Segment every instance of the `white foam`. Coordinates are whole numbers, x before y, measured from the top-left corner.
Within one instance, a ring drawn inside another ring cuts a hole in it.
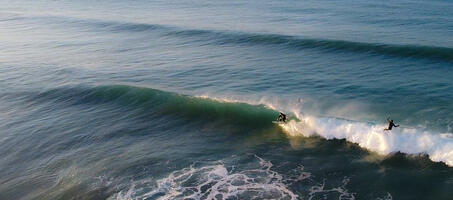
[[[350,142],[356,143],[363,148],[376,152],[381,155],[386,155],[393,152],[400,152],[410,154],[427,154],[432,161],[441,162],[453,167],[453,133],[436,133],[421,127],[414,128],[406,127],[395,128],[391,131],[383,131],[387,124],[374,124],[349,120],[338,118],[320,117],[302,112],[302,106],[303,100],[299,99],[296,101],[283,101],[278,98],[260,97],[249,98],[233,97],[212,97],[209,95],[203,95],[199,97],[212,99],[225,102],[242,102],[254,105],[264,105],[268,108],[284,112],[291,113],[297,117],[300,121],[293,120],[286,124],[279,124],[289,136],[307,136],[318,135],[327,139],[345,139]],[[340,114],[345,112],[345,110],[341,110]],[[328,113],[336,113],[333,110]],[[355,110],[358,108],[352,106]]]
[[[339,194],[339,199],[344,199],[353,200],[356,198],[355,197],[354,193],[349,193],[347,189],[346,190],[346,186],[349,182],[349,178],[348,178],[345,177],[344,181],[343,179],[343,185],[341,186],[329,189],[326,189],[325,186],[325,182],[316,186],[312,186],[309,190],[309,196],[308,200],[310,200],[316,197],[317,197],[318,194],[324,194],[332,192],[338,192]]]
[[[453,166],[453,139],[449,136],[452,134],[433,134],[427,131],[410,128],[397,128],[391,131],[384,131],[385,124],[377,125],[371,125],[368,123],[356,122],[333,118],[319,118],[311,116],[299,116],[300,122],[290,121],[289,123],[280,125],[289,135],[294,136],[300,135],[307,136],[318,135],[328,139],[346,139],[347,141],[355,143],[362,147],[378,153],[384,155],[394,152],[401,152],[411,154],[427,154],[431,160],[438,162],[443,162],[450,166]]]
[[[376,200],[393,200],[393,198],[391,194],[389,193],[387,193],[385,197],[381,198],[377,198]]]
[[[197,168],[193,166],[179,170],[173,172],[166,177],[156,181],[158,185],[148,192],[143,193],[143,188],[137,190],[135,184],[126,192],[121,192],[116,195],[116,199],[145,199],[149,198],[154,199],[228,199],[234,197],[238,198],[257,199],[297,199],[298,195],[294,194],[284,183],[282,175],[270,169],[273,164],[258,157],[259,161],[259,168],[236,172],[228,171],[222,163]]]
[[[344,177],[342,183],[338,186],[326,183],[328,179],[320,177],[323,182],[318,182],[314,176],[309,172],[305,171],[304,166],[300,165],[284,174],[281,174],[276,171],[272,170],[274,164],[255,155],[259,165],[256,165],[256,161],[246,164],[247,169],[235,172],[234,167],[228,171],[222,161],[216,163],[198,167],[191,166],[171,173],[166,177],[158,180],[148,179],[133,182],[129,188],[110,197],[109,199],[124,200],[159,199],[204,199],[208,200],[217,199],[294,199],[316,199],[332,197],[338,197],[338,199],[345,199],[354,200],[356,194],[348,191],[347,186],[350,180],[350,177]],[[299,189],[298,194],[296,194],[289,188],[294,185]],[[387,196],[380,199],[392,199],[389,192]]]

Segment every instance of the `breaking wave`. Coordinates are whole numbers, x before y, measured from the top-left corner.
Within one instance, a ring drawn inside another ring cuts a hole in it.
[[[390,131],[384,131],[385,125],[383,124],[373,125],[368,123],[358,122],[353,122],[346,120],[331,118],[319,118],[311,116],[300,116],[300,122],[292,121],[286,124],[281,125],[284,130],[290,135],[295,136],[307,136],[317,135],[329,139],[345,139],[350,142],[355,143],[362,147],[382,155],[385,155],[396,152],[400,152],[408,154],[427,154],[432,161],[439,162],[443,162],[449,166],[453,166],[453,134],[449,133],[434,133],[424,130],[420,130],[413,128],[400,128]]]
[[[442,162],[452,167],[453,165],[453,133],[439,133],[424,129],[419,128],[403,127],[397,128],[391,131],[383,131],[387,124],[378,124],[367,122],[363,122],[333,117],[320,117],[307,113],[303,113],[303,108],[298,107],[298,105],[289,103],[283,104],[270,100],[265,99],[261,99],[257,101],[237,100],[226,98],[216,98],[203,95],[202,98],[211,98],[226,102],[247,102],[253,105],[266,105],[266,107],[276,110],[289,112],[294,116],[285,124],[279,124],[285,132],[290,136],[302,136],[306,137],[315,136],[320,136],[326,139],[344,139],[350,142],[357,144],[361,147],[377,153],[381,155],[386,155],[398,152],[409,154],[417,154],[415,155],[426,154],[433,162]]]
[[[422,129],[403,127],[394,129],[390,132],[384,131],[385,124],[375,124],[367,122],[354,121],[338,118],[320,117],[301,112],[302,108],[290,109],[286,106],[273,103],[264,99],[255,102],[205,96],[191,96],[157,90],[149,88],[123,85],[108,85],[93,87],[76,87],[60,88],[26,95],[31,102],[49,102],[53,104],[80,105],[106,104],[119,106],[125,109],[137,110],[144,113],[154,113],[160,116],[165,115],[182,116],[189,120],[202,121],[210,121],[215,120],[229,123],[233,126],[263,128],[275,126],[272,122],[276,117],[279,111],[291,111],[288,123],[279,125],[289,136],[311,136],[316,135],[328,139],[345,139],[350,142],[355,143],[364,148],[382,155],[398,152],[409,154],[427,154],[432,161],[441,162],[453,167],[453,133],[437,133]],[[11,98],[12,94],[7,94],[2,98]]]

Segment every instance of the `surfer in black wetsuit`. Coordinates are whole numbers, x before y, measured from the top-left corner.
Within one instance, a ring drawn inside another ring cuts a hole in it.
[[[393,127],[399,127],[399,125],[395,125],[393,121],[394,120],[391,120],[388,116],[387,120],[389,124],[388,123],[388,128],[384,129],[384,131],[387,131],[392,130]]]
[[[278,117],[277,121],[281,121],[286,122],[286,117],[287,119],[286,115],[280,112],[280,113]]]

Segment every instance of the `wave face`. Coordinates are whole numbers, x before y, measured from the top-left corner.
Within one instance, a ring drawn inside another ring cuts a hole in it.
[[[184,116],[188,118],[204,120],[218,120],[242,126],[261,127],[272,126],[268,123],[275,119],[277,112],[263,106],[254,106],[244,103],[237,102],[235,103],[224,103],[214,100],[206,98],[200,98],[161,91],[155,89],[122,85],[108,85],[110,86],[88,87],[86,88],[82,87],[60,88],[32,95],[31,96],[32,101],[50,101],[72,105],[87,104],[103,104],[107,103],[130,107],[146,112],[154,113],[160,115],[171,115]]]

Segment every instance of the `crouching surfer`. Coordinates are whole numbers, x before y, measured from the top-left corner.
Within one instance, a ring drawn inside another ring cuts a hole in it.
[[[388,124],[388,128],[384,129],[384,131],[388,131],[392,130],[393,127],[399,127],[399,125],[395,125],[393,121],[393,119],[392,121],[389,117],[387,118]]]
[[[277,121],[282,122],[286,122],[287,117],[286,116],[286,115],[280,112],[279,117],[278,115]]]

